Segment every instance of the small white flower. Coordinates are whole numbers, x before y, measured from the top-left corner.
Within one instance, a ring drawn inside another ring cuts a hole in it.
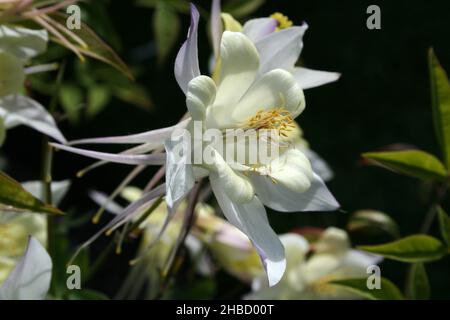
[[[359,298],[348,291],[330,283],[330,281],[349,278],[358,278],[367,277],[367,267],[380,263],[380,258],[355,250],[351,249],[347,233],[342,230],[331,227],[324,231],[317,242],[310,245],[305,238],[297,234],[291,233],[280,236],[286,251],[287,265],[286,273],[280,282],[274,287],[267,287],[262,276],[255,278],[252,285],[252,292],[244,298],[249,299],[354,299]]]

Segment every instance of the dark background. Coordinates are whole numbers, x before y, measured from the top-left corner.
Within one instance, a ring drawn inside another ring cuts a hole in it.
[[[275,229],[281,233],[296,227],[312,226],[323,227],[334,225],[344,227],[351,213],[360,209],[376,209],[387,213],[397,221],[403,236],[419,232],[428,204],[429,186],[411,178],[403,177],[379,168],[363,166],[360,157],[362,152],[375,150],[394,143],[407,143],[434,154],[439,155],[432,124],[427,61],[427,51],[432,45],[443,67],[450,71],[450,1],[340,1],[322,0],[318,1],[268,0],[253,16],[267,16],[276,11],[286,14],[296,24],[306,21],[310,27],[304,38],[304,47],[301,57],[303,64],[310,68],[340,72],[343,76],[338,82],[306,91],[307,109],[298,119],[312,148],[326,160],[335,172],[335,178],[328,185],[342,206],[342,212],[330,213],[271,214],[270,218]],[[152,10],[134,6],[132,1],[98,1],[97,10],[111,19],[109,29],[95,29],[117,50],[127,63],[137,67],[140,75],[137,80],[147,87],[155,106],[150,110],[135,108],[115,100],[93,120],[82,119],[77,126],[63,122],[61,126],[68,139],[135,133],[175,123],[185,112],[184,95],[178,87],[173,76],[173,63],[176,52],[181,44],[189,23],[189,16],[183,16],[182,34],[175,49],[164,65],[157,66],[154,50],[152,27]],[[75,182],[70,194],[62,206],[83,215],[93,213],[96,207],[86,196],[86,189],[91,188],[110,192],[131,168],[118,165],[110,165],[77,180],[74,174],[92,161],[80,157],[60,152],[55,157],[54,179],[74,178]],[[9,138],[2,151],[8,160],[8,172],[19,180],[30,180],[39,178],[41,138],[29,130],[20,128],[9,133]],[[110,293],[114,292],[125,274],[127,259],[133,256],[134,246],[130,244],[123,257],[113,258],[91,286]],[[449,257],[442,261],[427,265],[434,298],[450,298]],[[382,264],[382,274],[402,287],[405,278],[406,264],[387,261]],[[367,30],[366,25],[366,9],[371,3],[381,6],[382,30]],[[206,22],[202,19],[200,29],[200,55],[203,72],[207,71],[206,64],[210,51],[206,30]],[[79,243],[94,233],[98,226],[87,225],[70,233],[73,244]],[[218,292],[231,289],[226,275],[220,274]],[[152,170],[148,170],[135,184],[142,185],[150,178]],[[92,255],[102,250],[105,240],[100,240],[93,246]],[[209,1],[196,1],[199,5],[209,10]],[[361,244],[376,240],[357,238],[354,242]],[[438,235],[435,225],[432,232]]]

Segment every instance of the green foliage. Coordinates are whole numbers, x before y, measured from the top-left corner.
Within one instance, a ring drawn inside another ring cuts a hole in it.
[[[49,205],[43,203],[38,199],[28,192],[16,181],[4,173],[0,171],[0,204],[7,206],[13,207],[15,209],[23,210],[31,212],[46,213],[56,215],[63,214],[60,210]]]
[[[347,225],[347,229],[350,231],[366,231],[379,230],[385,232],[394,237],[399,237],[399,231],[397,223],[390,217],[384,213],[378,211],[370,210],[362,210],[354,213],[351,217]]]
[[[330,283],[344,287],[348,290],[365,298],[372,300],[403,300],[404,298],[400,291],[392,282],[385,278],[381,278],[381,289],[369,289],[367,285],[367,281],[366,277],[361,279],[355,279],[335,280]]]
[[[75,123],[79,121],[79,119],[81,112],[82,105],[84,101],[83,91],[75,84],[65,83],[67,84],[62,84],[59,90],[59,97],[61,105],[63,108],[70,121]]]
[[[166,60],[168,55],[174,47],[177,42],[180,32],[180,21],[178,16],[174,9],[168,4],[164,1],[157,1],[156,8],[154,13],[153,22],[153,28],[156,42],[158,63],[163,64]]]
[[[412,235],[396,241],[380,245],[368,246],[359,246],[358,249],[362,250],[394,260],[410,263],[414,263],[429,262],[439,260],[447,253],[447,249],[438,239],[425,235]]]
[[[437,180],[441,181],[448,178],[448,173],[444,166],[437,158],[430,154],[423,151],[415,150],[404,150],[406,151],[376,152],[364,153],[363,156],[376,164],[401,174],[425,180]]]
[[[450,169],[450,84],[445,70],[441,67],[437,58],[434,53],[433,49],[429,49],[429,63],[431,87],[432,106],[434,123],[436,134],[444,156],[446,167]]]
[[[83,54],[92,58],[99,60],[112,66],[118,70],[123,74],[130,79],[135,79],[128,67],[109,45],[108,45],[88,26],[83,22],[81,28],[78,30],[72,30],[81,40],[85,42],[86,47],[81,46],[72,40],[74,46]],[[55,21],[65,26],[67,19],[67,15],[60,13],[53,13],[51,16]],[[62,44],[60,40],[56,39],[52,39],[56,42]]]
[[[447,214],[441,207],[437,207],[438,213],[439,223],[441,235],[447,247],[450,247],[450,218]]]
[[[408,275],[408,283],[406,292],[406,296],[410,299],[417,300],[426,300],[430,298],[430,287],[426,270],[424,264],[420,263],[412,264],[410,271]]]

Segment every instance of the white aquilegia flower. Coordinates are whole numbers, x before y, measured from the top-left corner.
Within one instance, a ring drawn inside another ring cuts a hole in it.
[[[329,283],[336,280],[367,277],[367,267],[380,263],[380,258],[360,251],[351,249],[347,233],[334,227],[330,227],[324,231],[317,242],[310,244],[305,238],[298,234],[290,233],[279,236],[286,250],[287,264],[286,273],[278,284],[272,287],[267,286],[262,275],[254,279],[252,285],[252,292],[244,297],[247,299],[282,299],[286,300],[313,299],[356,299],[360,297],[343,288]]]
[[[211,30],[216,60],[220,62],[219,46],[223,29],[243,33],[253,42],[258,51],[260,58],[260,68],[258,74],[260,76],[271,70],[279,68],[289,71],[302,89],[307,89],[316,87],[339,80],[340,74],[335,72],[322,71],[301,67],[296,67],[295,65],[299,59],[303,46],[302,38],[309,26],[305,23],[300,26],[294,26],[292,22],[285,16],[280,13],[276,13],[266,18],[258,18],[247,21],[243,26],[230,15],[226,13],[221,13],[220,0],[213,0],[211,16]]]
[[[146,190],[138,200],[133,202],[85,244],[87,245],[107,230],[112,231],[131,220],[145,209],[150,207],[157,197],[164,195],[171,217],[177,206],[192,189],[197,180],[208,177],[213,191],[226,218],[248,236],[256,248],[267,272],[270,286],[281,280],[286,265],[283,246],[269,224],[264,205],[282,212],[315,211],[335,211],[339,206],[321,178],[314,172],[308,159],[301,150],[281,139],[274,144],[281,152],[257,163],[249,163],[244,159],[228,159],[224,152],[210,145],[205,150],[210,151],[210,161],[193,162],[191,150],[185,150],[181,139],[190,133],[194,133],[194,146],[197,138],[195,134],[196,124],[200,123],[200,134],[213,131],[221,133],[230,129],[251,130],[258,143],[264,139],[263,131],[275,131],[279,137],[287,137],[295,125],[294,120],[303,110],[305,106],[303,91],[291,73],[282,69],[275,69],[262,73],[259,53],[252,41],[243,33],[226,31],[222,36],[220,48],[221,63],[220,76],[216,82],[211,78],[200,74],[198,59],[197,38],[199,14],[196,7],[191,5],[191,24],[186,42],[182,45],[175,62],[175,76],[180,87],[186,95],[186,102],[190,117],[174,126],[129,136],[88,139],[75,141],[70,144],[93,143],[125,143],[138,145],[119,154],[112,154],[81,149],[66,145],[52,144],[58,148],[105,161],[138,165],[124,182],[124,186],[148,165],[165,165],[166,182],[155,187],[152,181],[148,184],[153,187]],[[166,153],[158,152],[161,146],[165,146]]]
[[[230,129],[276,130],[281,137],[285,137],[294,125],[294,119],[304,110],[305,102],[302,90],[292,75],[287,70],[277,69],[261,74],[259,53],[254,45],[244,33],[225,31],[222,36],[220,50],[220,76],[216,83],[209,77],[200,75],[196,45],[198,14],[194,8],[192,12],[192,23],[187,40],[178,54],[175,69],[175,75],[180,86],[185,93],[188,110],[193,120],[202,122],[204,130],[213,129],[223,131]],[[238,163],[227,163],[221,150],[213,150],[213,164],[200,165],[209,177],[213,191],[226,218],[248,236],[256,248],[267,271],[268,279],[271,286],[277,283],[283,275],[286,264],[283,246],[269,224],[264,205],[276,210],[286,212],[335,210],[339,206],[319,176],[313,172],[310,162],[298,148],[283,148],[283,153],[268,162],[249,165],[245,161]],[[175,201],[183,196],[183,192],[192,188],[195,168],[177,158],[171,156],[172,142],[166,145],[168,181],[177,181],[176,189],[171,190],[170,198]]]

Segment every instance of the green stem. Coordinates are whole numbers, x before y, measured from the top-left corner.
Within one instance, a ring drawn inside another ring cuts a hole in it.
[[[42,162],[41,175],[43,190],[43,201],[47,204],[52,205],[52,193],[51,189],[52,177],[53,150],[49,143],[49,139],[47,136],[43,136],[42,155]],[[54,216],[47,215],[47,246],[49,255],[53,258],[55,254],[56,228]],[[48,109],[49,113],[53,114],[56,110],[58,102],[58,94],[61,84],[65,68],[64,62],[60,67],[56,80],[55,89],[50,101]],[[52,288],[55,286],[52,282]]]

